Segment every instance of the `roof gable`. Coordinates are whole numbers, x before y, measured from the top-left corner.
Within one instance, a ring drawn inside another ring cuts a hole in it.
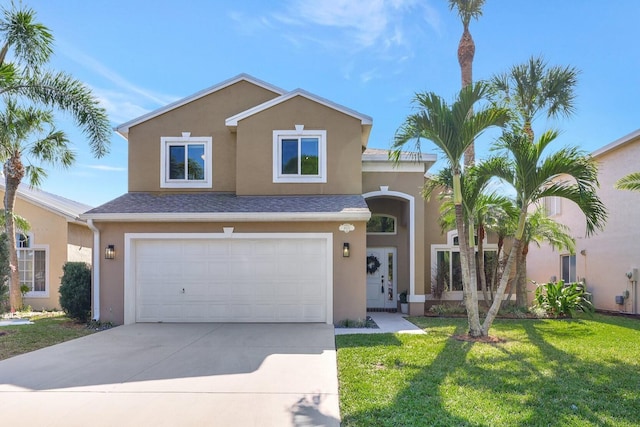
[[[71,200],[63,197],[21,184],[18,189],[17,194],[18,198],[44,209],[59,215],[64,216],[67,220],[85,222],[79,218],[81,214],[91,209],[92,206]],[[0,190],[5,191],[5,184],[0,182]]]
[[[227,118],[225,122],[226,126],[233,129],[237,127],[239,121],[291,99],[297,96],[300,96],[360,120],[363,126],[372,126],[372,118],[349,108],[341,105],[298,88],[285,94],[244,111],[231,117]]]
[[[273,92],[278,95],[285,94],[285,90],[244,73],[236,76],[210,87],[197,92],[193,94],[127,122],[120,125],[115,128],[116,132],[128,140],[128,133],[130,128],[158,116],[196,100],[235,84],[241,81],[245,81]]]
[[[639,138],[640,136],[640,129],[637,130],[618,139],[592,152],[592,157],[597,157],[602,155],[610,151],[623,146]]]

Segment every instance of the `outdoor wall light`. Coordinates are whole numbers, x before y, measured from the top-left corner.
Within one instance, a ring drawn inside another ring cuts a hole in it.
[[[105,249],[105,259],[115,259],[115,246],[113,245],[108,245]]]
[[[350,255],[350,247],[349,243],[343,243],[343,257],[349,257]]]

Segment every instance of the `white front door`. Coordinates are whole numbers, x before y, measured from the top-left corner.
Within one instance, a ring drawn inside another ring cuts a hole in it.
[[[395,283],[396,271],[396,248],[392,247],[385,247],[381,248],[367,248],[367,308],[397,308],[396,300],[397,284]]]

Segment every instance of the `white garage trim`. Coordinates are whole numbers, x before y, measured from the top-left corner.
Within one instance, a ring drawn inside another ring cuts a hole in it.
[[[124,324],[131,324],[136,322],[136,283],[135,274],[136,258],[134,246],[137,241],[144,240],[166,240],[171,239],[180,240],[189,239],[193,240],[236,239],[251,239],[255,240],[264,239],[278,239],[282,240],[293,239],[321,239],[325,241],[326,247],[327,284],[326,293],[326,324],[333,324],[333,233],[231,233],[228,229],[226,233],[125,233],[124,238],[125,251],[124,262]]]

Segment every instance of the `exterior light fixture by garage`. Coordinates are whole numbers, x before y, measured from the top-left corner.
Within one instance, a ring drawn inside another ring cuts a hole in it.
[[[349,243],[345,243],[347,242],[343,243],[343,257],[349,257],[350,255],[350,247]]]
[[[115,246],[113,245],[108,245],[105,249],[105,259],[115,259]]]

